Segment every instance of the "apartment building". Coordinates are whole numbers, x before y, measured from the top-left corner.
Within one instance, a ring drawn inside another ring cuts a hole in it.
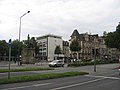
[[[96,34],[92,35],[87,33],[79,34],[78,30],[74,30],[71,36],[71,40],[70,38],[69,42],[70,40],[69,45],[70,45],[72,41],[73,41],[76,37],[78,41],[81,48],[81,49],[80,51],[75,53],[75,52],[70,51],[70,57],[71,57],[78,59],[87,60],[96,59],[94,58],[99,59],[104,59],[106,55],[107,57],[109,53],[108,54],[108,49],[105,44],[104,38],[99,36],[97,35],[99,34]]]
[[[39,51],[39,55],[38,55],[40,60],[43,60],[50,61],[54,60],[55,54],[54,54],[56,46],[60,46],[61,50],[63,49],[62,38],[63,37],[55,35],[49,34],[47,35],[41,36],[36,38],[37,43],[38,41]]]
[[[69,57],[70,56],[69,49],[69,42],[67,41],[63,41],[63,53],[64,57]]]

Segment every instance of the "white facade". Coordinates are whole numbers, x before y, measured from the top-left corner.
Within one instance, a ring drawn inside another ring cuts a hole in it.
[[[62,51],[63,47],[62,46],[62,38],[63,37],[54,35],[48,34],[50,35],[46,35],[38,37],[37,36],[37,41],[39,45],[39,53],[42,59],[45,60],[51,61],[54,60],[54,55],[55,57],[54,53],[56,46],[60,46]]]

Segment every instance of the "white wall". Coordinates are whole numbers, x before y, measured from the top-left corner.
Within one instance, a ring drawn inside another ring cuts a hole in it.
[[[48,53],[47,51],[48,56],[47,54],[48,58],[48,61],[53,61],[54,59],[54,53],[56,46],[60,45],[61,49],[62,50],[63,50],[62,39],[63,38],[59,38],[52,36],[53,37],[49,36],[49,37],[42,38],[36,41],[39,43],[42,42],[47,42],[48,46],[47,45],[47,49]],[[49,41],[47,41],[47,40],[48,40]]]
[[[63,47],[62,46],[62,39],[58,38],[48,37],[48,61],[50,61],[54,60],[54,53],[56,46],[60,45],[62,51]]]

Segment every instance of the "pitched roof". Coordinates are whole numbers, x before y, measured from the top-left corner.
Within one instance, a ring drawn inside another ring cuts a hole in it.
[[[72,34],[71,37],[75,36],[79,37],[79,31],[78,33],[77,29],[75,29]]]
[[[75,36],[78,37],[79,40],[84,41],[85,41],[85,38],[86,34],[79,34],[78,30],[76,29],[75,29],[72,34],[71,37],[71,38]],[[89,41],[93,41],[95,38],[99,38],[98,34],[94,34],[94,35],[87,34],[88,36]]]

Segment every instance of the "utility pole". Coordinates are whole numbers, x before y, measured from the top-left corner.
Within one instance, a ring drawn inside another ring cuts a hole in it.
[[[96,46],[95,43],[96,45],[96,40],[94,36],[94,72],[96,72]]]

